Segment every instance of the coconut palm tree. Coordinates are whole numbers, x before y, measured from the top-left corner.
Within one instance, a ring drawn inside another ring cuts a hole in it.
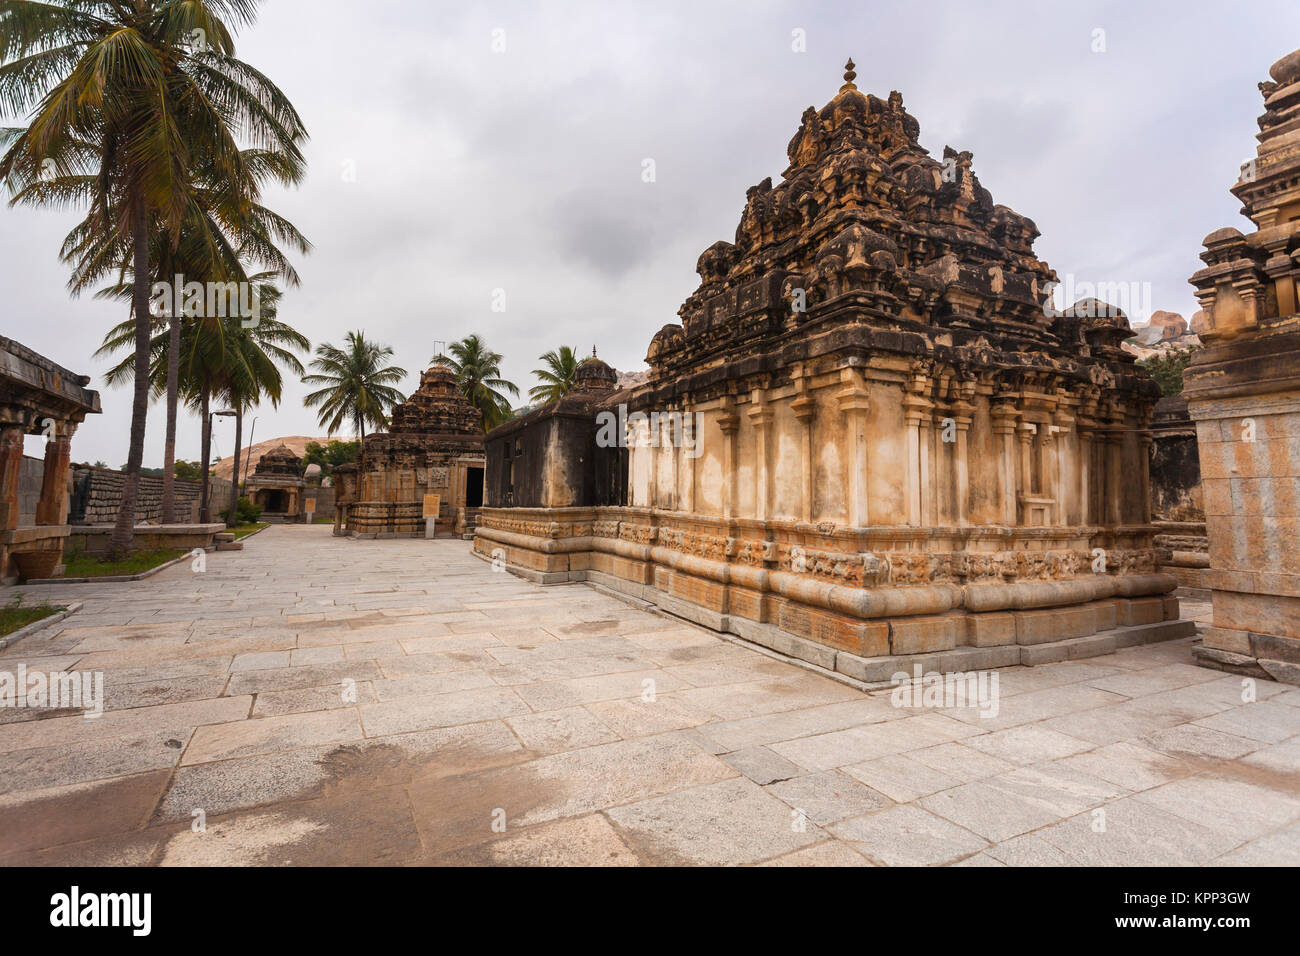
[[[549,403],[557,400],[567,394],[573,387],[579,363],[572,348],[568,346],[562,346],[557,350],[552,350],[538,357],[544,364],[544,368],[533,370],[533,374],[539,378],[542,384],[533,387],[528,391],[531,400]]]
[[[149,310],[151,234],[158,228],[178,245],[192,197],[193,170],[206,167],[234,205],[244,208],[259,198],[258,182],[236,142],[237,132],[258,147],[270,147],[292,160],[294,182],[305,171],[300,148],[306,132],[286,96],[259,72],[235,58],[231,28],[250,24],[255,16],[258,0],[0,0],[0,107],[9,114],[30,114],[27,127],[0,132],[0,173],[17,204],[60,206],[89,204],[92,232],[131,245],[134,392],[126,481],[110,548],[117,555],[130,548],[150,389],[149,370],[153,325]]]
[[[450,354],[441,353],[433,357],[432,363],[445,365],[455,373],[462,393],[480,411],[482,427],[487,431],[508,420],[511,414],[510,402],[505,393],[518,397],[520,391],[515,384],[501,378],[500,364],[504,356],[489,349],[479,334],[472,334],[459,341],[451,343],[448,350]]]
[[[363,441],[367,424],[376,429],[385,427],[391,407],[406,400],[393,386],[407,375],[406,369],[386,364],[394,353],[392,348],[368,341],[361,330],[348,333],[344,348],[325,343],[316,348],[316,357],[309,366],[315,371],[302,379],[305,385],[322,386],[303,399],[308,408],[318,408],[318,422],[332,436],[345,422],[350,422],[355,436]]]
[[[182,322],[177,367],[178,391],[189,407],[199,413],[201,421],[200,494],[203,521],[209,519],[211,438],[211,407],[214,400],[236,410],[237,446],[241,439],[242,412],[267,396],[277,408],[282,396],[281,366],[298,376],[305,371],[295,353],[311,348],[308,339],[277,318],[280,290],[270,282],[271,272],[253,276],[258,284],[261,316],[256,325],[247,326],[239,319],[208,319]],[[155,398],[167,393],[172,335],[170,328],[160,325],[151,341],[150,381]],[[125,322],[111,330],[96,355],[119,353],[133,336],[133,323]],[[133,373],[133,361],[129,356],[107,370],[106,379],[111,386],[130,380]],[[236,465],[241,450],[236,448]]]
[[[194,198],[179,242],[174,248],[161,229],[154,232],[150,259],[155,265],[155,279],[169,289],[179,280],[236,284],[240,288],[252,287],[278,300],[279,290],[268,282],[272,277],[294,287],[301,283],[298,274],[278,245],[285,242],[304,255],[312,246],[293,225],[258,203],[245,210],[232,207],[217,187],[201,179],[192,186]],[[128,246],[96,234],[88,217],[64,240],[63,259],[75,265],[71,287],[77,293],[110,271],[118,274],[118,283],[96,294],[100,298],[129,298],[134,287]],[[166,323],[170,332],[166,386],[167,414],[163,481],[162,522],[174,522],[174,477],[175,441],[179,392],[180,327],[183,320],[204,321],[212,317],[189,310],[182,316],[172,302],[159,301],[155,323]],[[274,176],[281,163],[267,161],[270,151],[248,150],[245,155],[259,176]],[[250,277],[245,264],[257,263],[267,271]],[[225,324],[210,324],[210,331],[224,335]],[[120,326],[109,334],[115,338],[115,348],[120,346]]]

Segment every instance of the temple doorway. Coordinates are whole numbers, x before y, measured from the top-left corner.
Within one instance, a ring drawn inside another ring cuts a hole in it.
[[[466,508],[481,508],[483,504],[484,468],[478,467],[469,467],[466,474]]]
[[[266,513],[284,513],[287,508],[287,495],[283,490],[275,489],[263,489],[258,494],[258,502]]]

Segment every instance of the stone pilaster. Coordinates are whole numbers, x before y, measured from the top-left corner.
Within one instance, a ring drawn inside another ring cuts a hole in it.
[[[747,416],[755,435],[754,499],[755,503],[755,517],[761,520],[767,520],[770,516],[769,511],[770,489],[770,437],[774,414],[768,406],[764,388],[752,390],[750,406],[747,410]]]
[[[19,526],[19,495],[20,473],[24,444],[24,429],[20,426],[7,424],[0,427],[0,532],[13,530]]]
[[[846,433],[848,439],[847,460],[847,493],[848,523],[852,526],[864,528],[869,522],[868,485],[868,453],[867,430],[870,405],[868,392],[860,369],[851,368],[842,370],[841,379],[844,388],[835,396],[840,410],[845,417]]]
[[[808,522],[812,521],[814,456],[812,441],[813,422],[815,411],[815,402],[810,393],[810,384],[806,369],[797,380],[798,396],[791,403],[792,410],[800,426],[801,440],[801,520]]]
[[[994,434],[999,437],[1001,446],[998,465],[1000,494],[1002,505],[1002,523],[1007,526],[1017,525],[1017,504],[1015,460],[1015,437],[1017,414],[1014,406],[1008,401],[1004,401],[994,406],[991,414]]]
[[[723,436],[723,492],[722,509],[724,518],[732,518],[735,508],[736,436],[739,425],[739,418],[735,411],[734,398],[728,394],[723,401],[721,412],[717,422]]]
[[[67,516],[67,482],[71,460],[71,439],[76,426],[63,423],[58,426],[56,433],[46,444],[40,499],[37,506],[35,520],[37,525],[63,525]]]

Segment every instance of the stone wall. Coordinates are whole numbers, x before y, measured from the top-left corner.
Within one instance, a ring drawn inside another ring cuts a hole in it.
[[[124,472],[98,468],[73,468],[68,522],[74,525],[115,523],[125,479]],[[161,521],[163,481],[161,477],[141,475],[137,500],[136,523],[157,523]],[[201,489],[201,483],[177,480],[175,484],[176,516],[178,522],[189,523],[197,521]],[[231,482],[215,478],[210,481],[214,515],[228,506],[231,492]]]

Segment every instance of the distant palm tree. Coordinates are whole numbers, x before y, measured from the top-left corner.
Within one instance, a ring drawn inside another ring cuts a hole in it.
[[[554,402],[568,393],[574,385],[579,363],[572,348],[568,346],[562,346],[557,350],[552,350],[538,357],[545,364],[545,368],[532,370],[534,374],[541,380],[542,384],[532,387],[529,392],[530,399],[547,403]]]
[[[461,390],[472,405],[479,410],[484,431],[488,431],[510,418],[511,414],[510,402],[505,393],[518,397],[520,391],[515,384],[501,378],[500,364],[504,356],[488,349],[483,339],[478,334],[472,334],[457,342],[453,342],[449,347],[450,355],[440,353],[434,356],[430,363],[445,365],[455,373]]]
[[[406,399],[392,385],[406,376],[406,369],[385,364],[394,354],[393,349],[366,340],[363,331],[348,332],[345,348],[338,348],[328,343],[318,346],[311,368],[315,371],[301,379],[305,384],[322,387],[306,396],[303,403],[310,408],[319,407],[318,421],[332,436],[346,421],[350,422],[357,438],[364,439],[367,424],[379,429],[387,425],[389,409]]]

